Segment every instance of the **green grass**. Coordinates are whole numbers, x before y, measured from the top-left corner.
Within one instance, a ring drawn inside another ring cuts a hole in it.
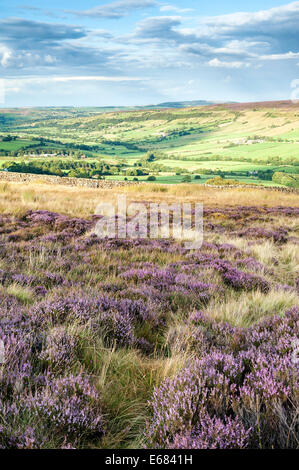
[[[69,143],[79,147],[85,145],[96,146],[93,151],[81,149],[89,159],[100,159],[113,163],[120,161],[130,167],[144,156],[147,151],[159,151],[164,156],[155,162],[174,170],[178,168],[199,172],[203,169],[214,171],[241,172],[271,169],[275,171],[297,172],[294,162],[299,162],[299,125],[297,107],[267,108],[257,104],[256,110],[244,107],[240,112],[223,105],[213,107],[205,106],[185,109],[157,110],[142,109],[94,108],[33,108],[29,110],[13,110],[7,113],[0,114],[0,133],[18,135],[19,139],[12,142],[0,142],[0,150],[15,151],[25,146],[37,143],[41,137],[62,142],[45,143],[45,151],[53,147],[58,152]],[[180,183],[183,178],[162,173],[157,178],[157,182],[173,184]],[[246,182],[261,182],[255,179],[233,174],[229,177]],[[261,140],[256,143],[248,144],[249,140]],[[76,159],[70,156],[62,159]],[[196,182],[204,183],[205,178]],[[146,178],[137,178],[143,182]]]
[[[18,139],[16,140],[15,140],[7,142],[0,141],[0,150],[11,151],[17,151],[24,147],[28,147],[32,145],[39,144],[39,141],[31,141]]]
[[[184,175],[170,175],[160,174],[158,177],[157,175],[155,183],[166,184],[179,184],[184,182]],[[258,184],[268,186],[273,186],[278,187],[282,186],[282,185],[269,181],[262,180],[257,178],[252,178],[239,176],[233,178],[237,180],[241,183],[248,184]],[[201,179],[195,179],[194,176],[191,176],[191,184],[204,184],[210,179],[216,175],[210,174],[206,175],[201,175]],[[126,177],[129,181],[133,181],[133,177],[128,177],[116,175],[111,176],[106,176],[105,180],[123,181]],[[148,176],[138,176],[138,181],[143,182],[154,183],[151,181],[147,181]]]

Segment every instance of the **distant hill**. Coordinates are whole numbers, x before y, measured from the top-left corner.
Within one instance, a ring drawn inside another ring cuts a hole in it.
[[[154,108],[154,107],[161,108],[182,108],[189,107],[204,106],[208,106],[217,104],[232,103],[232,102],[209,101],[204,100],[192,100],[194,101],[189,101],[169,102],[165,102],[157,104],[158,105],[149,106],[147,107]]]
[[[246,103],[220,103],[199,100],[193,101],[164,102],[153,106],[129,108],[72,107],[26,108],[0,110],[0,167],[7,162],[22,164],[28,158],[32,164],[41,165],[43,171],[74,171],[82,175],[87,167],[90,174],[108,164],[107,174],[102,175],[108,178],[137,178],[141,181],[147,181],[148,176],[155,176],[157,183],[179,184],[186,179],[198,184],[218,176],[230,180],[237,180],[242,183],[255,183],[267,185],[296,185],[299,172],[299,122],[298,118],[299,102],[285,101]]]
[[[6,108],[0,108],[0,114],[22,115],[27,117],[31,115],[37,116],[45,113],[47,114],[52,113],[52,116],[63,117],[75,115],[80,116],[84,116],[95,114],[125,111],[156,110],[154,109],[173,109],[204,106],[227,105],[241,105],[241,103],[230,101],[223,102],[219,101],[194,100],[192,101],[162,102],[162,103],[147,105],[125,106],[107,106],[103,107],[99,106],[89,107],[80,107],[64,106],[60,107],[56,106],[34,107]]]

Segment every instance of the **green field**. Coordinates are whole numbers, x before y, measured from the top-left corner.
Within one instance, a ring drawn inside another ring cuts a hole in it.
[[[156,177],[156,183],[163,184],[177,184],[184,183],[184,177],[176,175],[160,175]],[[243,177],[239,176],[238,181],[242,184],[260,184],[268,186],[274,186],[278,187],[283,185],[275,183],[271,181],[264,181],[257,178],[253,182],[253,178]],[[214,178],[212,174],[208,175],[201,176],[201,179],[195,179],[193,176],[191,179],[191,184],[205,184],[209,179]],[[126,177],[124,176],[106,176],[105,179],[108,180],[119,180],[123,181]],[[138,181],[149,183],[154,183],[151,181],[147,181],[147,176],[138,177]],[[127,177],[128,181],[133,181],[133,177]]]
[[[0,150],[9,151],[17,151],[21,149],[22,148],[37,144],[39,144],[39,141],[30,141],[23,139],[24,140],[19,139],[15,139],[17,140],[6,142],[0,141]]]
[[[157,182],[170,183],[179,183],[183,178],[179,173],[188,174],[195,173],[201,175],[201,179],[195,181],[201,183],[218,173],[223,172],[224,176],[244,182],[270,183],[256,174],[263,171],[282,172],[299,174],[299,104],[277,102],[251,105],[220,105],[183,108],[159,109],[63,108],[43,108],[0,110],[0,161],[5,161],[11,157],[25,159],[48,158],[77,161],[81,158],[121,166],[121,171],[111,177],[120,179],[124,177],[127,170],[135,168],[148,152],[154,153],[154,162],[146,165],[147,174],[155,174]],[[2,142],[1,138],[10,134],[16,138],[12,142]],[[138,180],[146,180],[147,176],[140,176]]]

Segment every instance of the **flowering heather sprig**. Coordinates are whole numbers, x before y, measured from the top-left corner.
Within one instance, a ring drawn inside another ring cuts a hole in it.
[[[29,210],[26,214],[24,218],[24,219],[34,223],[37,224],[45,224],[50,225],[54,223],[57,217],[59,217],[59,214],[57,213],[50,212],[46,210],[36,210],[38,211]]]
[[[49,288],[49,287],[62,285],[67,283],[65,279],[64,279],[62,275],[56,273],[46,272],[44,273],[43,273],[40,279],[41,284],[44,285],[45,288]]]
[[[281,227],[276,230],[267,230],[263,228],[259,227],[250,227],[238,233],[239,238],[240,237],[253,238],[257,238],[257,239],[261,238],[272,239],[276,243],[283,244],[287,242],[288,240],[288,229],[284,228]]]
[[[150,282],[153,287],[159,288],[163,289],[164,286],[168,286],[174,283],[175,277],[175,272],[168,270],[164,269],[160,269],[155,267],[155,268],[132,269],[120,275],[123,279],[134,280],[135,282],[142,281],[146,281]]]
[[[37,324],[50,323],[56,325],[60,325],[65,322],[78,321],[82,324],[88,325],[95,330],[102,333],[108,339],[115,340],[123,344],[131,345],[135,342],[134,329],[134,325],[139,322],[149,321],[156,325],[158,321],[155,313],[151,310],[150,306],[141,300],[121,299],[115,299],[106,295],[95,295],[91,293],[89,294],[79,294],[67,296],[65,298],[57,297],[49,301],[44,301],[34,306],[31,310],[31,320]]]
[[[31,378],[33,374],[34,367],[32,359],[32,347],[33,349],[32,338],[29,336],[17,336],[13,334],[7,335],[0,332],[0,339],[3,341],[5,354],[4,363],[0,367],[0,400],[8,401],[11,400],[29,386]]]
[[[83,234],[89,229],[92,227],[92,221],[78,218],[71,218],[63,215],[59,215],[55,220],[54,229],[61,232],[67,230],[71,232],[72,232],[73,236],[78,236]]]
[[[257,447],[296,447],[298,442],[294,425],[298,411],[298,366],[292,359],[292,348],[299,332],[299,308],[294,308],[285,313],[284,317],[272,317],[248,329],[236,328],[224,323],[218,323],[199,313],[192,316],[190,321],[191,331],[191,345],[200,357],[188,365],[174,379],[166,379],[159,388],[155,389],[151,403],[153,416],[146,433],[147,446],[169,448],[212,448]]]
[[[8,273],[1,269],[0,270],[0,283],[3,284],[4,284],[8,277]]]
[[[290,291],[294,291],[294,288],[291,286],[287,284],[277,284],[275,288],[277,290],[281,290],[286,292]]]
[[[187,296],[191,294],[196,295],[197,300],[199,300],[207,302],[217,287],[215,284],[202,282],[198,277],[185,274],[178,274],[177,270],[171,267],[164,269],[160,269],[156,267],[146,267],[142,268],[133,268],[119,275],[124,279],[134,281],[136,284],[143,283],[144,293],[147,293],[147,288],[156,290],[158,294],[158,298],[160,297],[159,293],[177,294],[180,293]]]
[[[0,449],[39,449],[43,443],[41,439],[37,437],[34,429],[30,426],[25,427],[25,429],[20,429],[18,420],[20,413],[19,408],[15,405],[7,406],[9,405],[4,406],[0,401],[0,415],[6,416],[6,421],[4,426],[0,424]]]
[[[260,271],[264,269],[264,266],[255,259],[256,258],[250,257],[246,257],[248,258],[238,259],[237,258],[236,262],[237,267],[242,267],[254,269],[256,271]]]
[[[246,431],[240,419],[227,417],[222,419],[215,417],[211,418],[207,413],[201,412],[198,425],[192,429],[192,431],[185,434],[175,436],[173,443],[171,443],[169,447],[175,449],[243,449],[247,447],[251,430]]]
[[[26,410],[33,415],[44,420],[51,428],[55,428],[64,436],[75,442],[84,436],[85,438],[88,436],[92,438],[101,436],[103,433],[103,420],[100,408],[100,398],[96,389],[92,386],[88,377],[80,375],[56,379],[48,377],[45,387],[25,399],[23,405]]]
[[[21,273],[19,274],[14,274],[11,276],[11,280],[20,284],[24,286],[28,286],[32,285],[35,281],[36,278],[35,277],[31,275],[26,275]]]
[[[0,298],[0,309],[1,315],[0,328],[0,332],[1,330],[2,319],[9,315],[19,312],[21,306],[17,299],[12,295],[2,292],[1,291]]]
[[[47,293],[47,289],[43,286],[37,285],[39,286],[36,286],[34,290],[36,295],[39,296],[44,297]]]
[[[268,282],[264,279],[254,274],[249,273],[237,270],[237,269],[232,268],[224,271],[222,274],[223,279],[225,283],[231,286],[235,289],[243,289],[248,291],[255,290],[260,290],[263,292],[267,292],[270,290],[270,286]]]
[[[192,364],[181,372],[173,379],[167,379],[160,387],[154,391],[152,403],[153,411],[153,417],[147,431],[147,447],[174,448],[177,444],[179,448],[184,448],[187,439],[188,444],[192,441],[192,448],[234,448],[239,446],[246,447],[250,431],[245,429],[238,417],[226,419],[227,412],[231,413],[230,406],[229,393],[231,384],[242,375],[243,369],[242,364],[231,356],[222,353],[214,352]],[[179,443],[182,436],[184,443]],[[209,424],[208,428],[204,427]]]
[[[49,363],[52,369],[57,370],[64,370],[71,366],[76,359],[76,354],[78,346],[78,338],[75,337],[67,332],[64,327],[57,327],[52,330],[48,335],[46,341],[46,345],[42,350],[39,355],[39,359],[40,359]]]

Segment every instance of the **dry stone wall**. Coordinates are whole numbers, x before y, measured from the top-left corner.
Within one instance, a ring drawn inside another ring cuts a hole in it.
[[[289,193],[294,193],[299,194],[299,190],[295,188],[282,187],[274,186],[251,185],[250,184],[242,185],[243,184],[237,185],[214,185],[204,184],[205,187],[207,187],[219,189],[229,189],[234,188],[251,189],[249,188],[267,190]]]
[[[109,189],[131,185],[141,184],[142,183],[137,181],[93,180],[95,179],[81,178],[63,177],[52,175],[46,175],[0,171],[0,181],[21,182],[25,183],[29,182],[40,181],[50,184],[58,184],[76,187],[97,188]],[[216,189],[226,189],[237,188],[248,189],[250,188],[274,191],[299,194],[299,190],[294,188],[267,186],[261,186],[246,184],[248,185],[212,185],[204,184],[204,186]]]
[[[98,180],[85,178],[81,178],[63,177],[52,175],[46,175],[23,173],[10,172],[0,171],[0,180],[4,181],[17,182],[27,183],[28,182],[40,181],[44,182],[48,184],[58,184],[70,186],[76,186],[90,188],[102,188],[106,189],[125,186],[140,183],[136,181],[118,181]]]

